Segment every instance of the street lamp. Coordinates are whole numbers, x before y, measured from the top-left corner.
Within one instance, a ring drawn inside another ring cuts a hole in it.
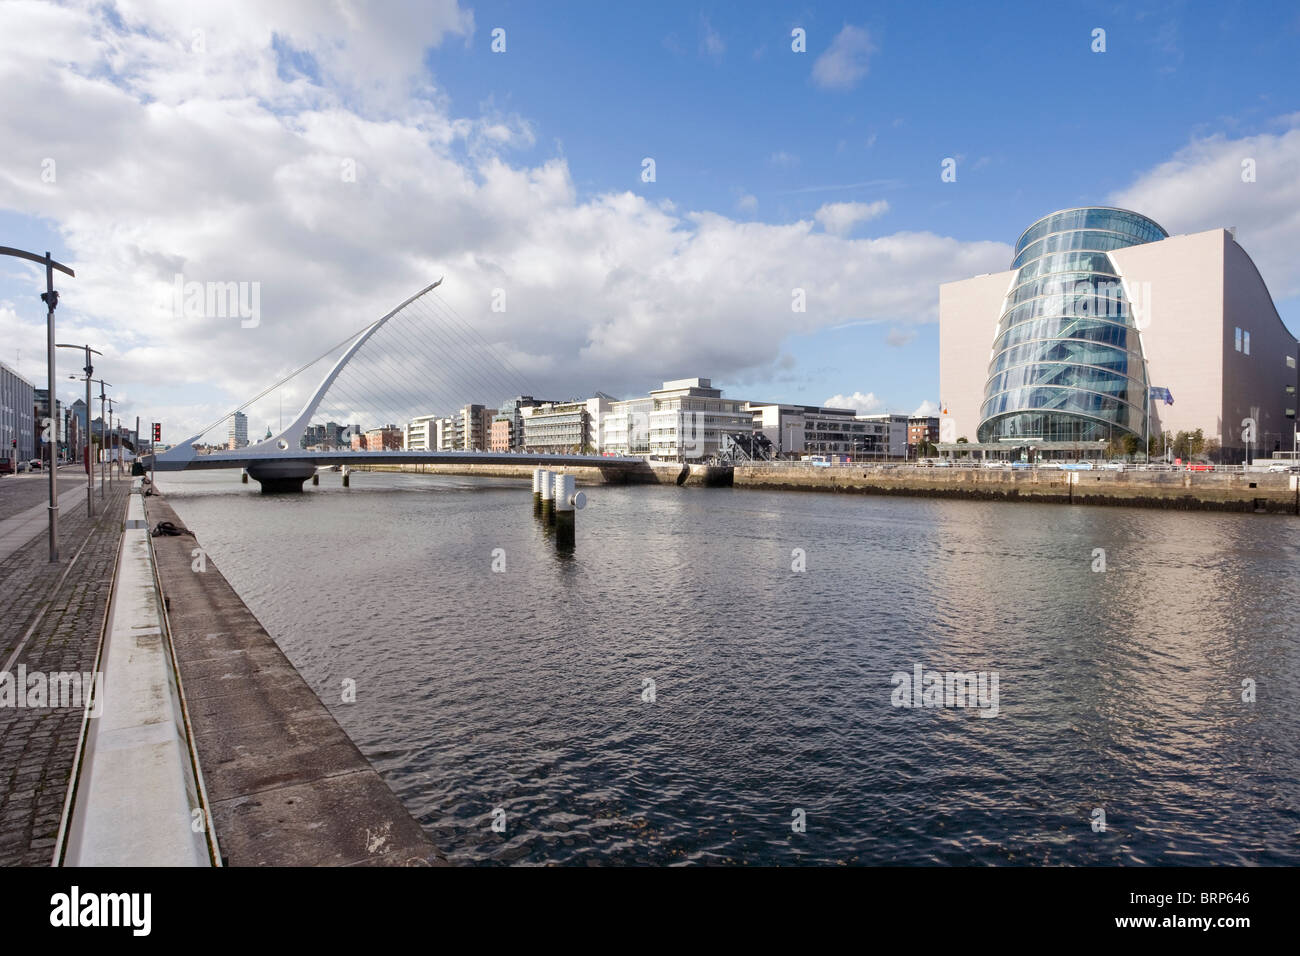
[[[89,345],[79,346],[67,344],[56,343],[56,347],[71,348],[83,348],[85,352],[85,359],[86,363],[84,367],[86,388],[86,443],[87,500],[87,511],[88,517],[93,517],[93,468],[90,458],[91,443],[89,426],[90,422],[91,396],[90,388],[93,372],[92,354],[103,355],[99,351],[92,349]],[[68,376],[75,380],[76,376]]]
[[[101,388],[99,397],[101,402],[101,424],[100,435],[101,441],[100,446],[102,454],[105,443],[105,429],[106,419],[105,404],[107,400],[105,389],[113,386],[100,379],[92,379],[90,380],[100,384]],[[100,494],[101,500],[104,496],[105,468],[103,463],[101,463],[100,474]],[[89,420],[89,408],[87,414]]]
[[[58,300],[58,294],[53,287],[53,270],[57,270],[75,278],[75,271],[53,260],[48,250],[43,257],[33,253],[8,247],[0,247],[0,254],[26,259],[44,265],[46,270],[47,290],[40,297],[47,307],[47,382],[49,394],[51,428],[56,428],[55,415],[55,381],[56,375],[55,352],[55,330],[54,313]],[[58,511],[55,442],[52,433],[49,445],[49,561],[56,564],[59,560],[57,536]]]

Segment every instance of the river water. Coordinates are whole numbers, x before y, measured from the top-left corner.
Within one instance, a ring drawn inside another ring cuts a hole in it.
[[[1300,652],[1297,648],[1300,524],[1288,517],[648,486],[589,488],[572,556],[559,555],[533,515],[527,482],[355,472],[350,490],[331,472],[303,495],[263,496],[228,471],[158,476],[177,513],[354,740],[454,863],[1001,864],[1300,864]],[[968,706],[894,706],[915,669],[983,674],[985,695]],[[346,680],[356,681],[356,702],[341,700]],[[1243,681],[1253,681],[1255,701],[1243,701]]]

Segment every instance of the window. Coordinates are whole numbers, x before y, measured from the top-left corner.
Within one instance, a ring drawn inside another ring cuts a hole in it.
[[[1296,368],[1296,357],[1288,355],[1286,358],[1286,364],[1288,368]]]
[[[1242,329],[1238,326],[1235,330],[1235,351],[1242,352]]]
[[[1250,333],[1247,331],[1243,331],[1243,351],[1245,355],[1250,355]]]

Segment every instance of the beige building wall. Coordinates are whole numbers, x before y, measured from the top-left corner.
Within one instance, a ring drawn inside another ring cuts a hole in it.
[[[1016,271],[1006,271],[940,285],[940,442],[952,442],[963,436],[975,443],[993,343],[1005,298]]]
[[[1151,386],[1170,388],[1175,404],[1151,403],[1151,435],[1202,428],[1207,438],[1221,439],[1225,327],[1223,315],[1223,268],[1226,231],[1217,229],[1111,251],[1110,256],[1121,275],[1139,329]],[[1226,327],[1226,347],[1231,350],[1232,327]]]
[[[1296,338],[1281,320],[1263,279],[1245,250],[1231,238],[1226,242],[1224,315],[1225,333],[1223,412],[1225,447],[1244,451],[1240,430],[1242,420],[1248,416],[1256,420],[1256,437],[1251,451],[1254,457],[1270,458],[1274,450],[1291,450],[1294,446],[1297,376],[1300,359]],[[1239,327],[1250,334],[1250,354],[1235,350],[1235,329]]]

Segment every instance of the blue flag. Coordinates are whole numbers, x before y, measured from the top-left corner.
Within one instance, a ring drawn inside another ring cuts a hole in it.
[[[1164,401],[1168,405],[1174,404],[1171,391],[1165,387],[1157,387],[1153,386],[1149,388],[1150,398]]]

